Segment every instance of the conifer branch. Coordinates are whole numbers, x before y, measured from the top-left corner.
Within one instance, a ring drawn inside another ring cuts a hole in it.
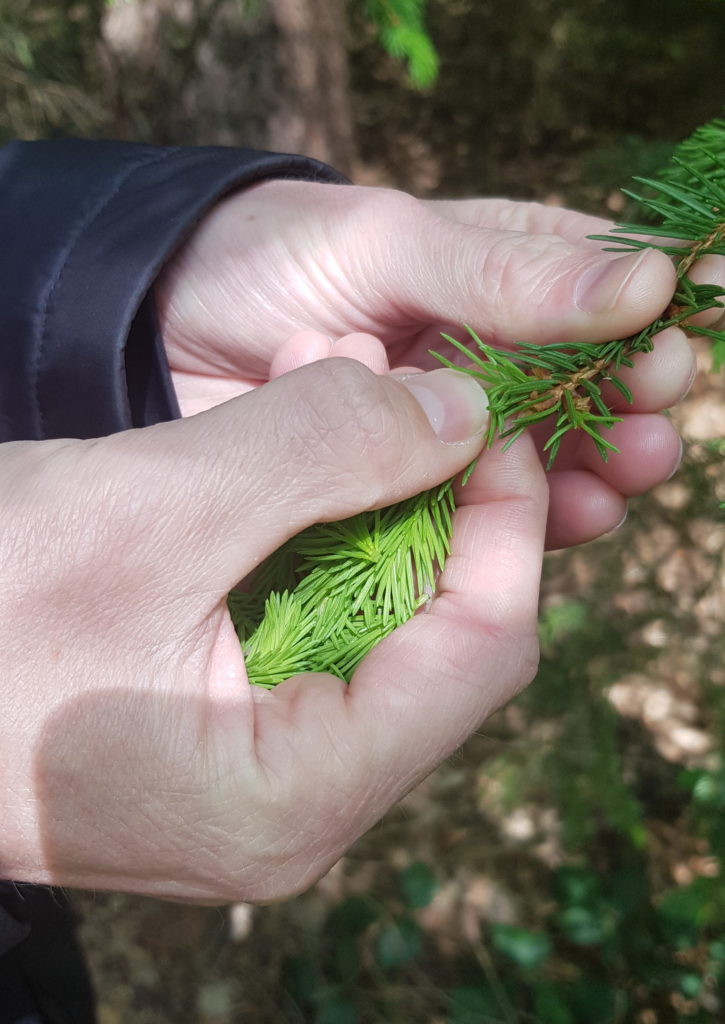
[[[706,310],[725,308],[721,286],[694,283],[688,275],[706,254],[725,255],[725,120],[717,120],[703,127],[679,147],[670,165],[655,179],[636,179],[646,194],[624,191],[639,204],[643,217],[656,216],[657,224],[620,224],[610,235],[593,237],[609,244],[609,251],[630,252],[654,247],[672,257],[677,273],[676,291],[664,312],[641,332],[601,344],[578,342],[564,346],[523,343],[510,352],[488,346],[469,326],[469,345],[444,334],[446,341],[470,362],[462,367],[443,354],[433,353],[442,364],[476,378],[487,391],[490,415],[486,444],[498,437],[511,444],[531,425],[549,422],[550,434],[544,445],[551,467],[565,437],[575,430],[590,436],[604,461],[617,449],[605,433],[622,419],[611,411],[602,388],[609,384],[630,403],[633,395],[619,375],[622,367],[631,367],[636,354],[651,351],[658,333],[673,325],[712,340],[715,367],[725,363],[725,332],[692,324],[692,318]],[[364,513],[338,523],[315,525],[290,541],[259,569],[250,592],[233,592],[228,605],[244,651],[250,682],[268,688],[297,673],[323,670],[348,681],[360,660],[391,631],[411,617],[435,592],[437,576],[450,549],[454,505],[452,480],[442,486],[382,510]]]

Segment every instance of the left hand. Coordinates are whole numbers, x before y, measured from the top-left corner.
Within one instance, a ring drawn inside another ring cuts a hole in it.
[[[521,340],[540,342],[605,341],[641,330],[664,310],[674,290],[674,270],[668,257],[653,251],[618,258],[585,236],[607,232],[610,222],[553,207],[496,200],[420,202],[398,191],[289,181],[269,181],[224,199],[205,219],[156,284],[159,313],[174,382],[185,415],[208,408],[266,382],[279,367],[281,343],[301,329],[312,329],[339,341],[334,354],[357,355],[346,335],[361,332],[377,336],[384,348],[373,357],[379,372],[410,364],[426,369],[434,364],[427,350],[444,347],[439,332],[460,333],[460,324],[469,323],[487,341],[507,347]],[[671,475],[680,460],[681,444],[670,422],[655,413],[675,403],[685,393],[694,374],[694,360],[682,331],[670,330],[651,355],[638,357],[636,370],[625,373],[636,401],[617,410],[626,417],[611,436],[622,452],[604,464],[587,438],[571,437],[549,479],[551,498],[547,543],[550,548],[580,543],[612,530],[624,517],[627,497],[647,490]],[[302,363],[326,353],[311,351],[297,361]]]
[[[226,605],[227,592],[289,538],[315,522],[332,521],[402,500],[460,473],[479,453],[487,416],[481,391],[448,369],[406,386],[346,358],[307,367],[197,416],[97,439],[14,442],[0,445],[1,566],[0,622],[0,864],[5,877],[45,884],[110,889],[201,902],[278,899],[301,891],[326,872],[354,841],[535,675],[538,652],[536,622],[547,496],[546,481],[529,437],[504,454],[499,447],[481,456],[456,512],[453,547],[430,603],[386,638],[360,663],[349,686],[325,672],[292,675],[270,692],[248,685],[243,654]]]

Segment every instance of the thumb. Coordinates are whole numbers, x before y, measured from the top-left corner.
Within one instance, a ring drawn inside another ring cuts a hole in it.
[[[332,521],[401,500],[447,479],[466,467],[480,451],[487,420],[486,394],[470,377],[447,369],[400,379],[378,376],[354,360],[328,359],[289,373],[248,394],[191,418],[109,438],[104,445],[104,460],[122,476],[128,471],[138,501],[123,503],[122,512],[136,518],[119,527],[135,537],[133,560],[143,569],[146,588],[154,581],[163,591],[205,593],[219,599],[287,539],[315,522]]]
[[[385,251],[376,253],[373,261],[374,280],[389,302],[420,322],[469,323],[495,343],[512,344],[517,342],[564,343],[577,340],[591,342],[624,337],[645,327],[664,311],[675,289],[676,277],[672,263],[665,254],[650,249],[624,256],[592,252],[591,247],[571,245],[558,236],[486,229],[450,220],[418,205],[405,213],[406,226],[385,235]]]

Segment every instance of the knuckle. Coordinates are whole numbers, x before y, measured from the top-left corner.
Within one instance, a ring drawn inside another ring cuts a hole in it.
[[[404,433],[399,412],[395,406],[393,391],[387,382],[376,376],[367,368],[353,360],[334,358],[311,366],[306,389],[296,411],[298,436],[310,464],[326,473],[331,469],[345,478],[358,492],[362,484],[366,493],[397,473]]]
[[[498,313],[503,317],[510,316],[512,298],[520,302],[521,292],[534,296],[544,296],[555,287],[565,271],[570,250],[569,245],[556,236],[515,234],[500,237],[493,242],[484,253],[481,264],[481,278],[493,300]]]
[[[390,188],[376,188],[361,189],[359,195],[360,202],[359,211],[367,216],[372,215],[376,220],[380,220],[388,228],[392,219],[408,216],[415,211],[422,209],[422,204],[412,195],[401,190]]]

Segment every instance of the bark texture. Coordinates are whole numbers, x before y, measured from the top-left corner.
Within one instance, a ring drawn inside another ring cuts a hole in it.
[[[113,133],[115,137],[150,138],[158,142],[246,145],[315,156],[347,172],[353,163],[354,151],[348,73],[344,0],[205,0],[128,0],[110,6],[103,19],[102,47]]]

